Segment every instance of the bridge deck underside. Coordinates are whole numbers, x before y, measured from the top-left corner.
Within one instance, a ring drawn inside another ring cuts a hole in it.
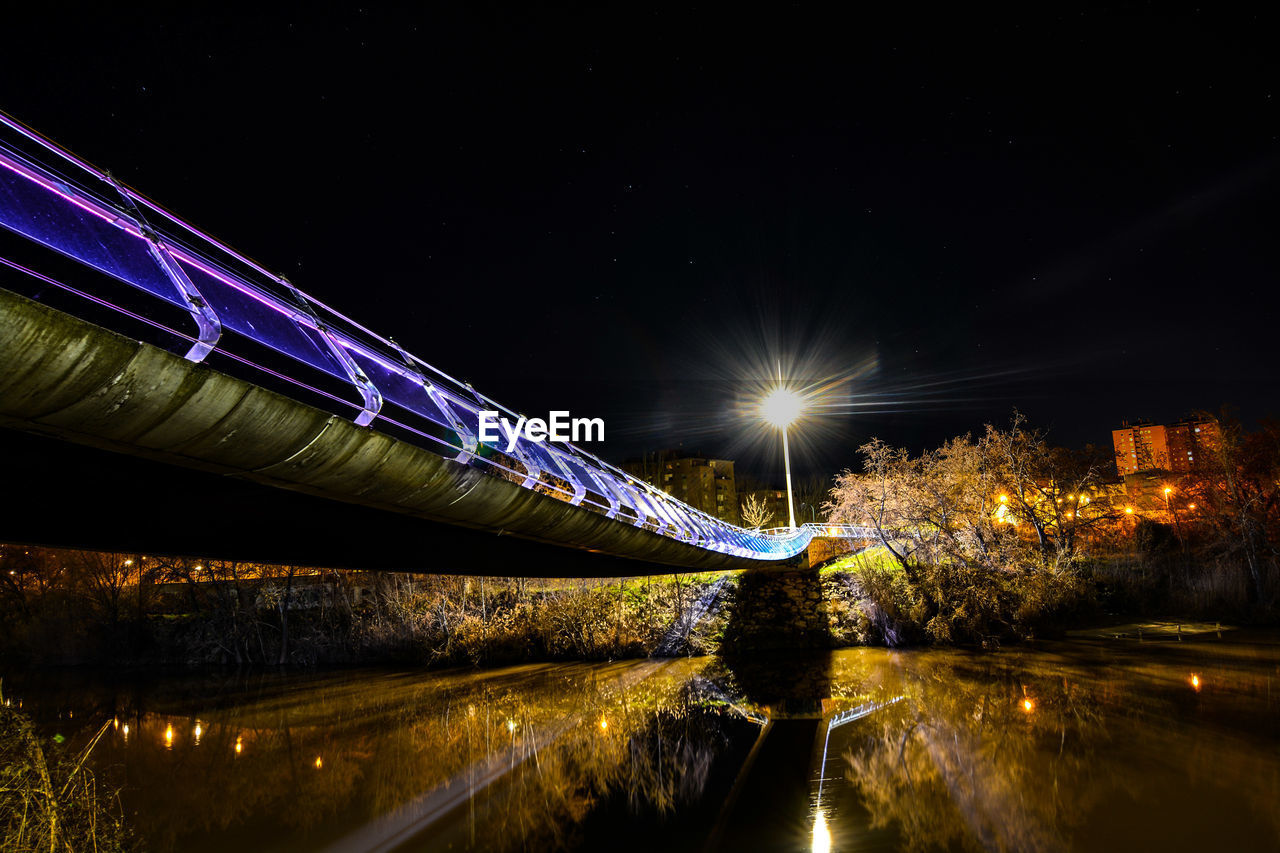
[[[180,552],[187,541],[215,548],[224,538],[234,556],[279,559],[306,552],[306,562],[462,571],[472,566],[488,574],[499,568],[478,552],[509,536],[576,549],[582,554],[557,558],[538,549],[500,548],[515,562],[534,552],[545,568],[504,569],[509,574],[619,574],[694,569],[742,569],[771,564],[702,549],[526,489],[153,347],[124,337],[0,289],[0,343],[6,366],[0,377],[0,426],[192,469],[205,477],[163,477],[151,466],[145,479],[103,457],[68,456],[85,464],[80,471],[29,472],[26,488],[45,495],[45,504],[28,500],[26,510],[50,512],[41,536],[9,535],[59,544],[111,544],[108,536],[73,533],[99,513],[121,530],[139,526]],[[298,547],[312,537],[345,543],[342,561]],[[260,487],[300,493],[322,502],[279,499],[289,510],[276,512]],[[169,508],[161,520],[139,493],[139,478],[153,481],[148,496]],[[370,519],[390,513],[430,524],[419,529]],[[272,535],[291,547],[256,549],[250,540],[268,543]],[[629,565],[602,559],[596,571],[581,555],[621,558]],[[468,529],[475,536],[445,536],[444,524]],[[243,508],[260,507],[250,536]],[[391,528],[411,541],[388,543]],[[335,502],[347,512],[318,508]],[[212,490],[208,477],[224,485]],[[24,458],[41,456],[34,448]]]

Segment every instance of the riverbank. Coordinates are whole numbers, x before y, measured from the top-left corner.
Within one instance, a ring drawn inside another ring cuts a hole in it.
[[[5,662],[25,666],[88,664],[102,666],[307,666],[391,663],[430,667],[758,652],[773,649],[948,645],[993,647],[1131,618],[1275,625],[1275,608],[1248,602],[1241,576],[1214,565],[1201,572],[1114,559],[1051,570],[994,572],[951,566],[914,566],[908,571],[877,547],[815,569],[673,575],[605,580],[542,580],[303,570],[241,564],[177,562],[137,572],[147,559],[83,552],[43,552],[30,577],[67,579],[59,583],[10,589],[0,625],[0,651]]]

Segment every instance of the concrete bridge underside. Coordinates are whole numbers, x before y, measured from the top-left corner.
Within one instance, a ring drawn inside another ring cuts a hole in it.
[[[5,461],[9,512],[0,515],[0,541],[333,566],[532,576],[609,576],[691,570],[763,568],[774,564],[705,550],[543,495],[198,364],[0,289],[0,450]]]

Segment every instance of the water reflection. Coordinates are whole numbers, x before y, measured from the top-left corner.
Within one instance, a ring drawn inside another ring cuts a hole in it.
[[[5,698],[24,702],[46,733],[67,735],[75,747],[105,722],[111,723],[93,758],[100,779],[124,785],[122,800],[151,850],[293,850],[610,848],[615,849],[1003,850],[1210,849],[1273,849],[1280,834],[1280,646],[1213,641],[1154,647],[1081,643],[999,654],[861,649],[788,656],[519,667],[487,672],[371,672],[95,682],[83,674],[6,677]]]

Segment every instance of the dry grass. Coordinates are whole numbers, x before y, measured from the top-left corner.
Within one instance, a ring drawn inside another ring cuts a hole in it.
[[[44,746],[29,717],[0,703],[0,851],[47,851],[53,853],[109,852],[125,850],[126,839],[114,794],[101,789],[85,763],[107,726],[102,728],[76,756],[65,755],[54,745]]]

